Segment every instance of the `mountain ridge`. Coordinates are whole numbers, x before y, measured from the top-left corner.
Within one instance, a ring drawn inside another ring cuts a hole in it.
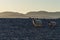
[[[37,18],[60,18],[60,12],[54,12],[42,11],[32,11],[28,12],[25,14],[17,12],[7,11],[3,12],[0,12],[0,18],[30,18],[28,17]]]

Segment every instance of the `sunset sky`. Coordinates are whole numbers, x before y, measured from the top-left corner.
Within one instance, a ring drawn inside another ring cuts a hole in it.
[[[60,0],[0,0],[0,12],[7,11],[12,11],[16,12],[25,13],[31,11],[41,11],[39,10],[48,11],[60,11]]]

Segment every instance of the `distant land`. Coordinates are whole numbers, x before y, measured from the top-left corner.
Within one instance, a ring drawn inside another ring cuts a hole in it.
[[[0,18],[30,18],[28,17],[36,18],[60,18],[60,12],[53,12],[41,11],[34,11],[28,12],[25,14],[20,13],[16,12],[11,12],[8,11],[4,12],[0,12]]]
[[[0,14],[0,18],[26,18],[26,15],[25,15],[21,13],[15,12],[11,12],[7,11],[5,12],[1,12]]]

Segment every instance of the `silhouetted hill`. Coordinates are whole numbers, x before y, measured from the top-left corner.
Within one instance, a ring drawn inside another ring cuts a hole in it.
[[[35,11],[29,12],[26,14],[24,14],[16,12],[10,12],[6,11],[8,12],[1,12],[0,14],[0,18],[30,18],[28,17],[37,18],[60,18],[60,12],[53,12],[41,11]]]
[[[16,12],[1,12],[0,14],[0,18],[25,18],[26,16],[24,14]]]
[[[41,11],[34,12],[36,11],[32,12],[28,12],[26,15],[29,17],[31,17],[36,18],[34,17],[41,18],[60,18],[60,12],[53,12]]]

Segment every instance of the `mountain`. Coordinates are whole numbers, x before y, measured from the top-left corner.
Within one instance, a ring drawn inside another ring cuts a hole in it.
[[[16,12],[11,12],[8,11],[4,12],[0,12],[0,18],[30,18],[28,17],[36,18],[60,18],[60,12],[53,12],[41,11],[34,11],[28,12],[25,14],[20,13]]]
[[[26,18],[26,16],[24,14],[16,12],[1,12],[0,14],[0,18]]]
[[[33,12],[29,12],[26,14],[28,17],[37,18],[60,18],[60,12],[51,12],[43,11],[39,11],[35,12],[37,11],[31,11]]]

